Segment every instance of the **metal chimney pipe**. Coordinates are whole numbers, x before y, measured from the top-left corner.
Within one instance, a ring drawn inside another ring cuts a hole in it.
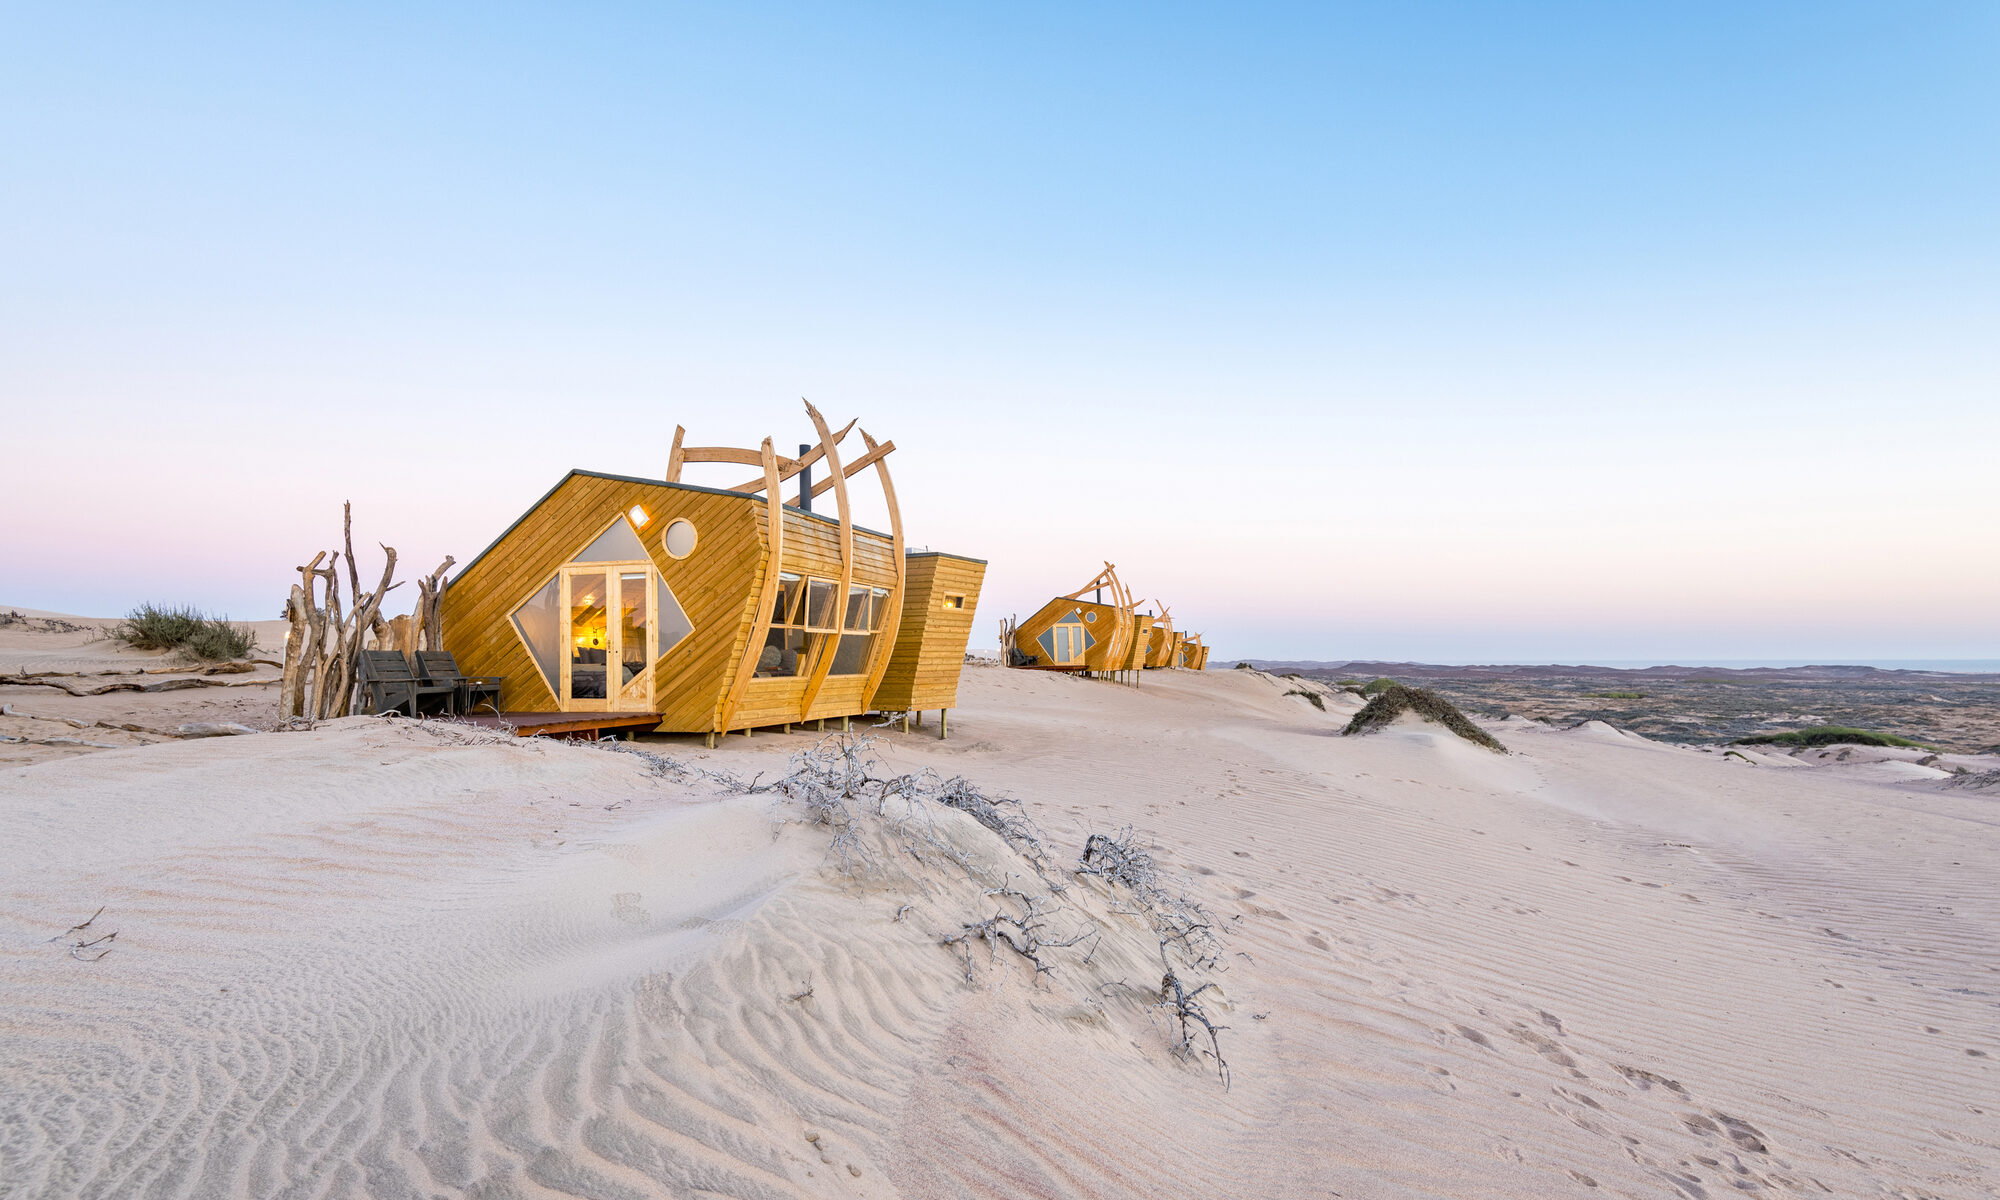
[[[799,506],[802,512],[812,512],[812,474],[809,464],[799,472]],[[800,444],[798,453],[802,459],[813,448],[806,444]]]

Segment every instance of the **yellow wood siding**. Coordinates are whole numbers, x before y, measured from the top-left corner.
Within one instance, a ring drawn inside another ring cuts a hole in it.
[[[1034,666],[1044,669],[1107,671],[1122,669],[1126,647],[1133,632],[1125,611],[1117,606],[1058,597],[1017,625],[1015,639],[1019,652],[1041,659],[1046,654],[1037,640],[1043,632],[1062,622],[1073,612],[1098,618],[1083,624],[1093,643],[1080,660],[1065,664],[1038,662]]]
[[[871,703],[876,710],[890,712],[954,708],[986,564],[940,553],[907,556],[906,595],[891,660]],[[964,595],[964,608],[948,609],[943,606],[946,595]]]
[[[693,625],[693,631],[654,665],[655,710],[664,713],[663,730],[697,732],[713,729],[719,704],[744,650],[766,554],[761,501],[755,497],[722,495],[700,489],[574,473],[451,583],[441,604],[445,643],[465,673],[505,676],[500,705],[507,711],[557,711],[560,706],[513,628],[511,613],[597,536],[612,520],[638,503],[650,516],[640,535],[649,558]],[[692,521],[698,532],[698,546],[686,560],[667,557],[659,541],[667,526],[678,517]]]

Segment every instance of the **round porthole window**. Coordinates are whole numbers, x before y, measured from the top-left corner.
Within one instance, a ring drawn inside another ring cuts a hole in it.
[[[697,544],[697,532],[695,526],[687,519],[676,519],[668,525],[663,535],[662,541],[665,552],[674,559],[684,559],[693,552]]]
[[[1093,612],[1084,614],[1086,622],[1094,623],[1097,618],[1097,614]]]

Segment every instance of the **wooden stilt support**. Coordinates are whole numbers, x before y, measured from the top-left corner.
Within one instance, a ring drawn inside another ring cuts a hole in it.
[[[705,735],[705,745],[707,749],[714,749],[716,745],[716,734],[712,731]]]
[[[843,716],[841,720],[841,732],[846,733],[850,731],[850,718]]]
[[[939,737],[940,741],[946,740],[948,727],[948,710],[940,710],[939,731]]]
[[[792,732],[792,726],[790,722],[786,722],[782,727],[783,732],[788,735]]]
[[[816,728],[818,732],[825,732],[825,718],[818,718]]]

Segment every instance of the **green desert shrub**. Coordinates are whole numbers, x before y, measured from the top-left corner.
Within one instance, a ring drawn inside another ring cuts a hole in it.
[[[1402,686],[1392,679],[1382,676],[1363,686],[1362,694],[1372,696],[1380,694],[1391,688]]]
[[[1233,669],[1240,670],[1253,670],[1252,664],[1246,661],[1239,661]]]
[[[1376,694],[1352,719],[1342,733],[1347,736],[1369,733],[1384,727],[1406,712],[1413,712],[1444,727],[1462,738],[1499,753],[1507,753],[1505,747],[1496,739],[1475,725],[1452,703],[1430,690],[1409,687],[1389,681],[1389,686]]]
[[[1302,689],[1293,689],[1283,693],[1287,696],[1300,696],[1305,698],[1316,708],[1323,712],[1325,711],[1324,701],[1320,693]]]
[[[255,638],[248,626],[230,623],[226,618],[210,617],[191,607],[175,608],[146,603],[132,610],[121,624],[113,630],[113,636],[138,649],[178,651],[192,658],[208,661],[223,661],[248,657],[254,650]]]
[[[1599,691],[1586,693],[1587,697],[1596,698],[1634,700],[1647,698],[1647,694],[1639,691]]]
[[[1899,736],[1834,725],[1822,725],[1782,733],[1753,735],[1736,739],[1730,745],[1778,745],[1798,748],[1832,745],[1858,745],[1880,747],[1903,747],[1936,750],[1932,746]]]

